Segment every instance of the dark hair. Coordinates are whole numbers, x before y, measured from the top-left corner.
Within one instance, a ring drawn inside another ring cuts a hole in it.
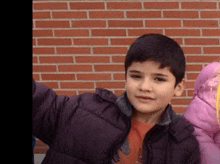
[[[131,62],[143,62],[149,60],[161,63],[160,68],[163,68],[168,67],[173,75],[174,75],[176,79],[176,83],[175,86],[180,82],[181,82],[184,77],[185,71],[185,57],[183,52],[181,48],[176,41],[166,36],[159,34],[144,34],[135,40],[130,47],[128,51],[126,56],[124,65],[125,67],[125,75],[126,77],[128,67],[133,63]]]

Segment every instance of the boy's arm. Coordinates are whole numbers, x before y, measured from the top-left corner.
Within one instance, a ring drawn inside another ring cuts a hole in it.
[[[78,96],[75,96],[71,97],[71,101],[70,102],[70,98],[66,96],[56,95],[54,91],[51,89],[33,80],[32,85],[32,134],[43,141],[44,142],[49,145],[52,144],[54,138],[58,129],[60,122],[61,124],[60,120],[64,121],[67,114],[67,113],[74,112],[74,109],[76,109]],[[66,113],[64,112],[67,111]]]

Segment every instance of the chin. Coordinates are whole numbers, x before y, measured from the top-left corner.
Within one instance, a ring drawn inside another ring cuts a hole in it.
[[[138,107],[134,109],[137,109],[135,110],[141,113],[147,113],[145,114],[155,112],[155,109],[152,109],[148,107]]]

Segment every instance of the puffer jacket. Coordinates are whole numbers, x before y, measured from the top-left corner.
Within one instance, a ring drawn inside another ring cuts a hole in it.
[[[103,89],[96,89],[96,93],[83,93],[85,94],[70,97],[57,95],[53,92],[53,90],[37,82],[33,81],[33,110],[32,114],[33,126],[33,135],[40,139],[50,146],[42,163],[43,164],[111,164],[117,155],[118,150],[122,147],[130,130],[131,124],[130,118],[132,114],[132,107],[128,101],[125,93],[118,97],[117,97],[110,91]],[[170,105],[168,105],[163,115],[160,123],[155,125],[146,135],[143,144],[143,164],[198,164],[200,159],[200,155],[198,143],[195,137],[192,135],[193,129],[192,125],[186,121],[183,117],[175,114]]]
[[[204,67],[196,79],[194,91],[193,98],[188,106],[184,111],[183,116],[190,122],[191,122],[195,129],[194,133],[193,133],[196,137],[199,143],[201,151],[201,164],[220,164],[220,127],[217,122],[215,100],[216,92],[216,88],[220,79],[216,72],[220,71],[220,62],[213,62]]]

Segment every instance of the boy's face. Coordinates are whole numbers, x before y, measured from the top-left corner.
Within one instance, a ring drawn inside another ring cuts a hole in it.
[[[126,85],[125,87],[127,92],[127,96],[130,102],[136,110],[136,112],[143,114],[152,114],[161,113],[166,107],[174,95],[179,97],[183,91],[183,81],[181,82],[174,88],[175,84],[175,77],[170,71],[167,67],[159,69],[160,64],[153,61],[146,61],[144,62],[134,62],[129,66],[127,70],[126,81]]]

